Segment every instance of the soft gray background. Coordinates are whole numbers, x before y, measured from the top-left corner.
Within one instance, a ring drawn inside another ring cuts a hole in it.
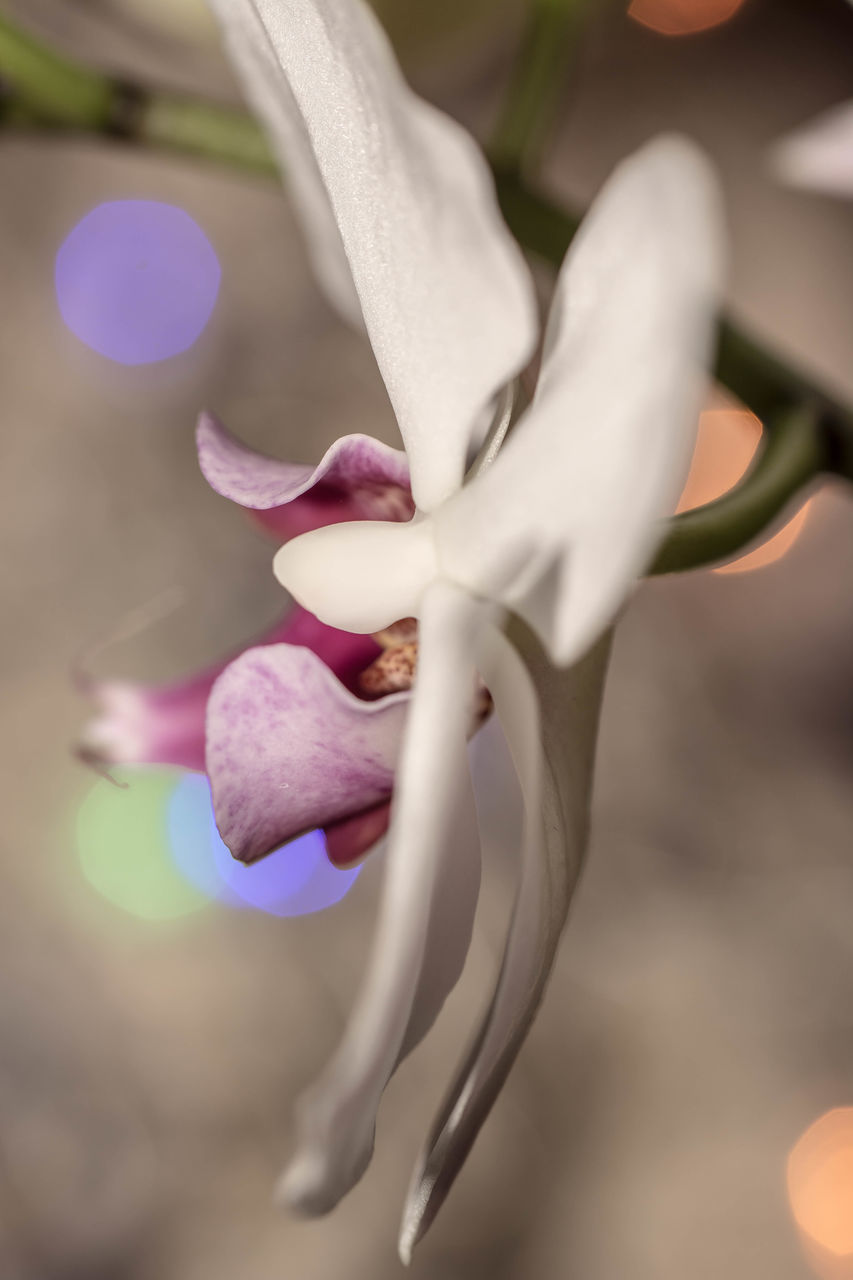
[[[216,908],[168,926],[147,926],[97,900],[80,877],[72,845],[73,812],[92,781],[68,754],[84,713],[68,679],[73,660],[129,611],[175,585],[184,593],[179,611],[100,661],[102,670],[143,677],[174,675],[216,655],[271,620],[279,604],[266,546],[198,477],[190,428],[203,403],[255,444],[307,461],[341,432],[365,430],[393,439],[393,424],[369,354],[332,316],[311,281],[285,199],[273,186],[92,142],[0,139],[0,401],[3,427],[2,860],[0,915],[0,1277],[11,1280],[375,1280],[400,1274],[394,1244],[403,1188],[421,1136],[490,981],[511,896],[512,864],[494,859],[469,972],[433,1036],[393,1083],[380,1119],[377,1156],[367,1178],[329,1220],[304,1225],[272,1211],[269,1190],[288,1149],[291,1100],[335,1042],[369,939],[378,876],[373,868],[338,910],[294,923]],[[796,549],[780,564],[742,577],[700,573],[643,587],[621,625],[604,717],[591,856],[545,1010],[453,1197],[412,1268],[416,1277],[675,1280],[796,1280],[808,1274],[785,1203],[784,1158],[801,1131],[828,1106],[853,1103],[853,508],[840,490],[824,492]],[[547,167],[553,189],[585,202],[617,158],[656,130],[678,126],[703,141],[722,169],[732,231],[731,303],[761,331],[853,396],[853,208],[775,188],[763,160],[768,141],[821,107],[853,95],[853,15],[841,0],[748,0],[738,20],[709,35],[667,41],[612,15],[589,33]],[[61,327],[52,290],[53,254],[73,223],[98,201],[134,195],[180,203],[206,227],[224,264],[223,294],[213,322],[193,352],[154,369],[126,371],[87,352]],[[482,131],[488,126],[513,44],[518,3],[430,6],[412,0],[389,6],[414,83]],[[154,12],[75,0],[23,0],[20,11],[76,51],[177,84],[233,92],[213,45],[155,34]]]

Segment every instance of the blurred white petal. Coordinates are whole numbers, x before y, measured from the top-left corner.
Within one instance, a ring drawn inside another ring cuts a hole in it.
[[[376,1112],[385,1086],[398,1061],[429,1028],[461,972],[469,942],[479,882],[479,844],[466,747],[478,635],[491,614],[454,587],[437,582],[430,590],[421,616],[419,670],[395,786],[382,905],[369,969],[342,1043],[324,1073],[301,1102],[298,1118],[300,1134],[297,1152],[279,1187],[282,1199],[310,1214],[329,1211],[361,1176],[372,1154]]]
[[[790,185],[844,197],[853,197],[853,102],[847,102],[828,111],[781,140],[770,151],[771,164],[777,176]]]
[[[333,210],[369,334],[410,457],[414,500],[423,511],[433,508],[460,485],[470,441],[481,427],[494,395],[525,365],[535,341],[536,323],[532,286],[525,264],[498,211],[488,166],[474,141],[458,124],[414,95],[403,80],[384,31],[362,0],[211,0],[227,29],[248,92],[276,139],[292,181],[298,181],[307,234],[316,236],[316,252],[333,256],[326,209],[321,209],[319,173]]]
[[[692,145],[676,137],[656,140],[619,166],[585,219],[561,271],[548,328],[542,374],[533,403],[492,466],[435,515],[436,533],[442,570],[477,595],[499,601],[519,612],[539,634],[555,661],[565,665],[577,658],[609,623],[637,575],[646,567],[664,531],[660,519],[674,510],[692,455],[709,349],[721,256],[717,186],[706,162]]]
[[[524,798],[525,820],[519,885],[509,935],[494,996],[442,1106],[414,1172],[401,1226],[400,1251],[404,1263],[436,1215],[493,1105],[524,1042],[544,994],[586,848],[597,727],[609,647],[609,635],[581,663],[567,672],[551,668],[533,637],[516,628],[524,647],[524,657],[495,626],[482,637],[478,664],[490,691],[510,748]]]

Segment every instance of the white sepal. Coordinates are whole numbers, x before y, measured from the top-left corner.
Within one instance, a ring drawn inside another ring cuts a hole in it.
[[[403,79],[384,32],[363,0],[212,0],[228,31],[248,91],[278,144],[292,180],[304,188],[300,202],[309,238],[316,238],[317,255],[329,252],[339,272],[316,179],[319,173],[344,248],[369,335],[409,454],[414,498],[421,510],[433,509],[461,484],[467,453],[497,392],[526,364],[535,341],[536,321],[532,284],[522,257],[499,215],[489,168],[474,140],[458,124],[413,94]]]
[[[575,661],[610,622],[635,579],[647,565],[663,533],[662,518],[673,511],[692,455],[710,343],[720,263],[719,209],[716,186],[706,161],[689,142],[665,137],[646,146],[617,169],[585,219],[560,274],[547,332],[542,373],[534,400],[491,468],[435,514],[436,534],[442,571],[478,596],[494,599],[520,613],[539,634],[553,659],[562,665]]]
[[[376,1113],[383,1090],[398,1061],[429,1028],[460,973],[468,947],[479,881],[479,842],[466,748],[479,631],[492,614],[451,586],[437,582],[425,598],[419,637],[419,668],[394,794],[382,904],[369,968],[340,1047],[298,1109],[299,1140],[296,1153],[279,1186],[280,1198],[307,1213],[325,1213],[351,1188],[364,1171],[372,1153]]]
[[[611,637],[605,636],[582,662],[566,673],[551,668],[534,638],[516,624],[512,630],[514,644],[494,626],[482,634],[478,664],[491,692],[513,759],[524,799],[524,827],[520,872],[514,911],[495,992],[441,1108],[414,1171],[402,1221],[399,1246],[404,1263],[442,1205],[525,1040],[545,992],[586,848],[597,728]]]

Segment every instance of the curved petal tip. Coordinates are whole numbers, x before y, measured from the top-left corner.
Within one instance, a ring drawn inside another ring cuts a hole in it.
[[[218,494],[256,513],[260,524],[277,537],[288,538],[325,525],[366,519],[396,522],[411,520],[414,510],[409,484],[409,467],[404,453],[361,433],[342,437],[332,444],[317,465],[288,463],[256,452],[237,440],[213,415],[204,412],[199,419],[196,434],[199,464],[206,481]]]

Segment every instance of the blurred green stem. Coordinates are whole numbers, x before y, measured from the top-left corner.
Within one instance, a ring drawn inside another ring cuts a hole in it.
[[[777,517],[797,492],[825,471],[853,480],[853,413],[804,374],[776,357],[726,319],[721,323],[716,373],[720,382],[736,395],[765,423],[765,444],[755,464],[738,488],[706,507],[676,517],[653,571],[671,573],[732,555]],[[0,124],[9,129],[78,131],[214,162],[248,173],[275,176],[278,169],[257,122],[241,110],[143,87],[82,66],[52,51],[0,15]],[[553,205],[520,176],[520,166],[543,135],[558,95],[568,46],[589,0],[534,0],[535,8],[519,68],[492,152],[498,196],[507,223],[523,247],[558,267],[578,226],[578,218]]]
[[[110,109],[111,89],[109,81],[101,74],[84,68],[56,54],[22,31],[8,19],[0,15],[0,81],[13,99],[18,97],[26,108],[26,115],[35,120],[48,120],[66,128],[100,131],[107,127]]]
[[[49,49],[0,14],[0,122],[7,127],[85,132],[105,135],[131,143],[207,159],[246,171],[274,176],[278,171],[265,137],[252,117],[242,110],[184,96],[154,90],[81,66]]]
[[[549,127],[557,110],[567,77],[567,69],[592,0],[531,0],[531,10],[504,106],[489,149],[496,167],[509,170],[528,170],[535,163]]]
[[[714,502],[676,516],[670,521],[669,532],[650,571],[655,575],[695,568],[730,558],[756,538],[780,515],[796,496],[826,468],[827,458],[817,410],[810,406],[801,406],[784,411],[766,423],[761,450],[746,476],[739,484]]]

